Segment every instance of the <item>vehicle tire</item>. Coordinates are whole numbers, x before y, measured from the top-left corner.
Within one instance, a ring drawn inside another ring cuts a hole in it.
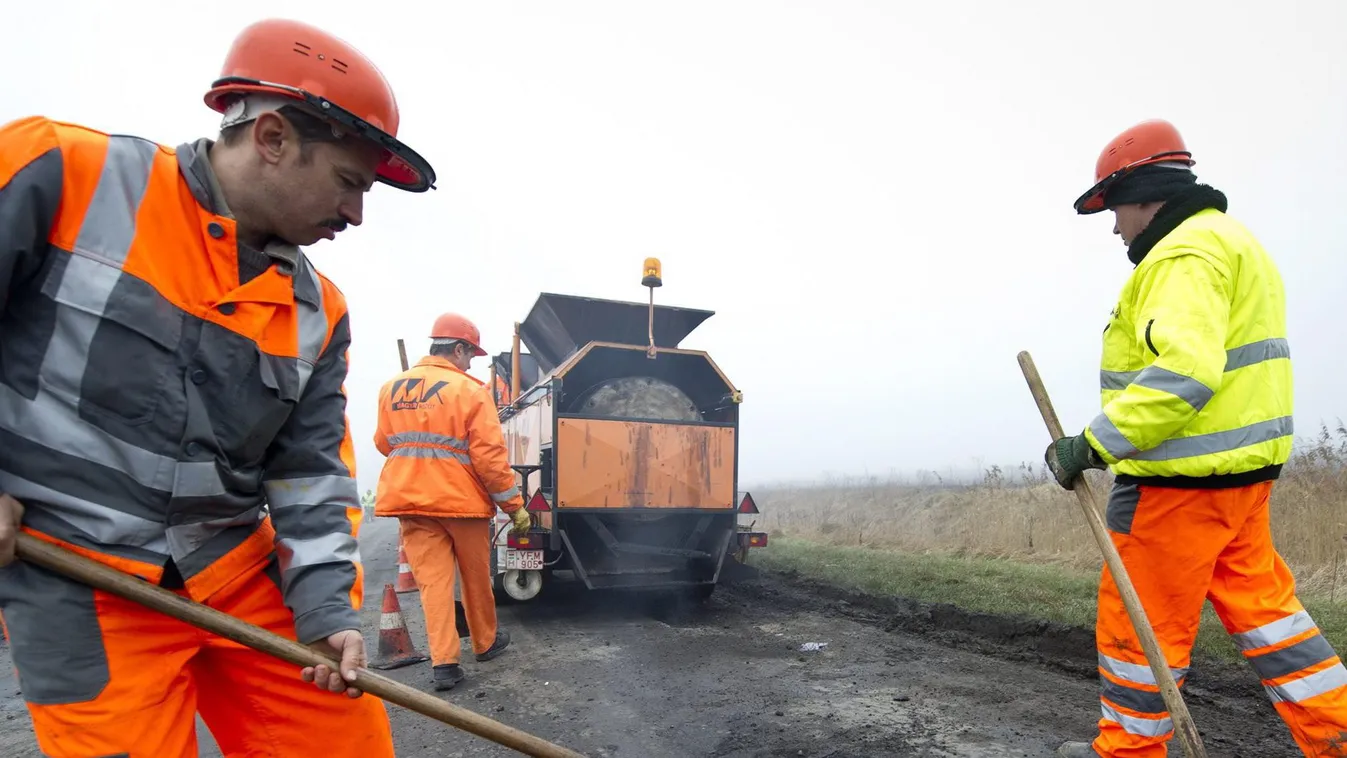
[[[524,570],[510,569],[496,576],[495,581],[498,598],[505,599],[511,602],[526,602],[535,599],[541,591],[543,582],[542,572],[535,570]]]

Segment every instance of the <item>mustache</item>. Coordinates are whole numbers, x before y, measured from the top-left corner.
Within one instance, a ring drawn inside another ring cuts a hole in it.
[[[338,218],[323,221],[320,225],[331,229],[337,232],[345,231],[349,223],[343,219]]]

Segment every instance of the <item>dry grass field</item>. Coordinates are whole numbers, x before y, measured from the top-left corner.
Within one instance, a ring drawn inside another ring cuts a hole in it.
[[[752,488],[752,493],[762,512],[756,524],[771,534],[771,545],[750,559],[766,567],[791,569],[858,589],[954,603],[976,610],[1030,615],[1086,625],[1093,621],[1095,588],[1102,559],[1072,493],[1058,487],[1040,461],[1009,472],[992,466],[979,482],[950,484],[929,473],[917,481],[834,479],[807,486]],[[1301,597],[1342,652],[1347,653],[1347,429],[1340,424],[1335,429],[1323,425],[1314,439],[1302,442],[1274,488],[1271,503],[1275,544],[1296,575]],[[1199,647],[1223,656],[1233,653],[1209,608]],[[1112,481],[1108,472],[1087,473],[1102,502]]]

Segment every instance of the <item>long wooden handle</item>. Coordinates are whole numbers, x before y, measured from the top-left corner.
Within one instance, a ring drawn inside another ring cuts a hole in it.
[[[406,372],[409,368],[409,362],[407,356],[404,340],[400,338],[396,340],[402,369],[402,370]]]
[[[1078,475],[1073,484],[1073,489],[1089,526],[1110,570],[1174,724],[1176,733],[1186,755],[1190,758],[1207,758],[1205,748],[1178,689],[1138,595],[1100,516],[1094,493],[1084,475]],[[1018,361],[1052,439],[1057,440],[1065,435],[1040,376],[1028,352],[1023,351],[1018,354]]]
[[[306,646],[121,572],[25,533],[17,535],[16,554],[21,559],[140,604],[197,627],[301,667],[325,665],[335,671],[339,669],[338,662]],[[364,668],[358,668],[353,686],[364,692],[536,758],[586,758],[583,755],[450,703]]]

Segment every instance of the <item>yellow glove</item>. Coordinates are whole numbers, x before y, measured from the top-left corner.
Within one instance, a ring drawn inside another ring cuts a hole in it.
[[[513,525],[512,532],[516,534],[523,534],[527,532],[531,525],[531,515],[525,507],[520,507],[510,515]]]

